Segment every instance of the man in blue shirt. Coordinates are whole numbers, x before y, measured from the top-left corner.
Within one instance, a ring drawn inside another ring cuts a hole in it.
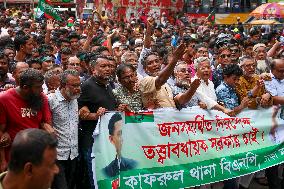
[[[223,77],[223,70],[226,65],[232,64],[231,59],[231,50],[226,46],[222,47],[218,50],[218,55],[216,59],[218,65],[216,65],[216,69],[213,71],[212,76],[212,82],[214,83],[214,87],[215,89],[220,85],[224,78]]]
[[[273,99],[273,104],[276,105],[281,105],[281,109],[283,109],[284,101],[284,59],[276,59],[270,64],[271,68],[271,72],[272,80],[270,81],[265,81],[265,86],[266,90],[270,93]],[[267,179],[268,181],[269,189],[284,189],[284,182],[282,178],[282,183],[278,176],[278,166],[274,166],[265,170],[266,172]]]
[[[236,64],[229,64],[224,67],[223,70],[224,81],[217,87],[216,92],[218,102],[222,102],[226,109],[227,108],[233,110],[235,115],[239,113],[245,108],[247,107],[249,99],[245,97],[239,104],[239,100],[237,94],[235,90],[236,83],[238,82],[240,76],[242,76],[242,69]]]

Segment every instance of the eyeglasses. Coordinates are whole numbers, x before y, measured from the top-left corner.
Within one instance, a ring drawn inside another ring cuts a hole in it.
[[[178,72],[187,73],[192,73],[191,69],[181,68],[183,69],[178,70]]]
[[[231,49],[230,48],[231,52],[238,53],[239,51],[239,49]]]
[[[256,66],[256,64],[248,64],[243,66],[247,67],[245,68],[255,68]]]
[[[76,64],[78,63],[69,63],[68,65],[72,66],[76,67],[75,66],[79,67],[80,65],[80,63]]]
[[[199,53],[202,54],[208,54],[208,51],[198,50],[200,51],[196,51]]]
[[[223,54],[219,56],[222,58],[227,58],[225,57],[230,58],[231,56],[231,54]]]

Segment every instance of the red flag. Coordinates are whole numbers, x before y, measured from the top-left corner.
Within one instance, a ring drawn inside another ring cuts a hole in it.
[[[49,19],[53,19],[54,18],[50,15],[46,13],[44,13],[45,18]],[[50,5],[52,5],[51,0],[45,0],[46,3]]]
[[[118,189],[119,187],[119,178],[117,179],[112,181],[112,189]]]

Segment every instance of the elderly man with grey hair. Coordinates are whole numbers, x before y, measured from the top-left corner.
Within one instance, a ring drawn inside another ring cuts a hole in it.
[[[181,61],[179,62],[178,62],[174,70],[175,81],[175,85],[172,88],[173,93],[175,102],[178,109],[195,106],[198,106],[200,102],[201,103],[196,93],[195,93],[200,84],[200,79],[195,79],[192,83],[191,80],[191,70],[188,66],[186,62],[182,61]]]
[[[135,68],[137,75],[138,80],[141,80],[143,78],[142,75],[141,75],[137,72],[138,64],[138,58],[137,54],[133,51],[126,51],[121,57],[121,63],[125,64],[129,64],[133,66]]]
[[[72,69],[77,70],[81,75],[82,70],[80,62],[80,59],[78,58],[79,57],[73,56],[69,58],[68,61],[67,65],[67,69]]]
[[[46,72],[44,76],[44,82],[46,86],[44,87],[46,87],[45,94],[54,93],[56,89],[60,86],[60,78],[59,74],[57,74],[54,70],[50,70]]]
[[[79,124],[78,105],[77,98],[79,98],[81,90],[80,87],[80,81],[79,74],[76,70],[66,69],[60,76],[60,87],[53,93],[48,96],[48,100],[52,116],[53,127],[57,134],[58,143],[57,150],[57,164],[59,167],[59,174],[55,176],[53,186],[52,188],[57,189],[63,189],[74,188],[75,184],[75,173],[77,161],[78,154],[78,122]]]
[[[196,91],[197,94],[200,100],[206,104],[206,105],[207,106],[202,108],[215,109],[224,112],[225,114],[232,115],[233,111],[222,106],[217,103],[217,97],[215,91],[213,82],[209,79],[212,71],[211,72],[210,59],[207,57],[200,57],[194,60],[194,66],[196,71],[196,75],[192,78],[192,81],[196,79],[200,79],[200,84]]]
[[[126,51],[121,57],[121,63],[127,64],[131,64],[136,70],[138,66],[138,57],[136,53],[132,51]]]
[[[262,43],[257,43],[259,44],[254,45],[253,50],[253,55],[255,60],[257,64],[256,65],[256,74],[269,73],[270,73],[271,68],[270,65],[272,61],[272,60],[269,56],[268,58],[267,52],[266,45]]]

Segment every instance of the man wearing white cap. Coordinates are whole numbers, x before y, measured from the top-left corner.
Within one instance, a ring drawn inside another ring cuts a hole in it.
[[[267,54],[266,45],[262,43],[257,43],[259,44],[254,45],[253,50],[253,54],[255,59],[257,63],[256,73],[259,74],[266,73],[270,73],[271,68],[270,67],[271,60],[267,57]]]

